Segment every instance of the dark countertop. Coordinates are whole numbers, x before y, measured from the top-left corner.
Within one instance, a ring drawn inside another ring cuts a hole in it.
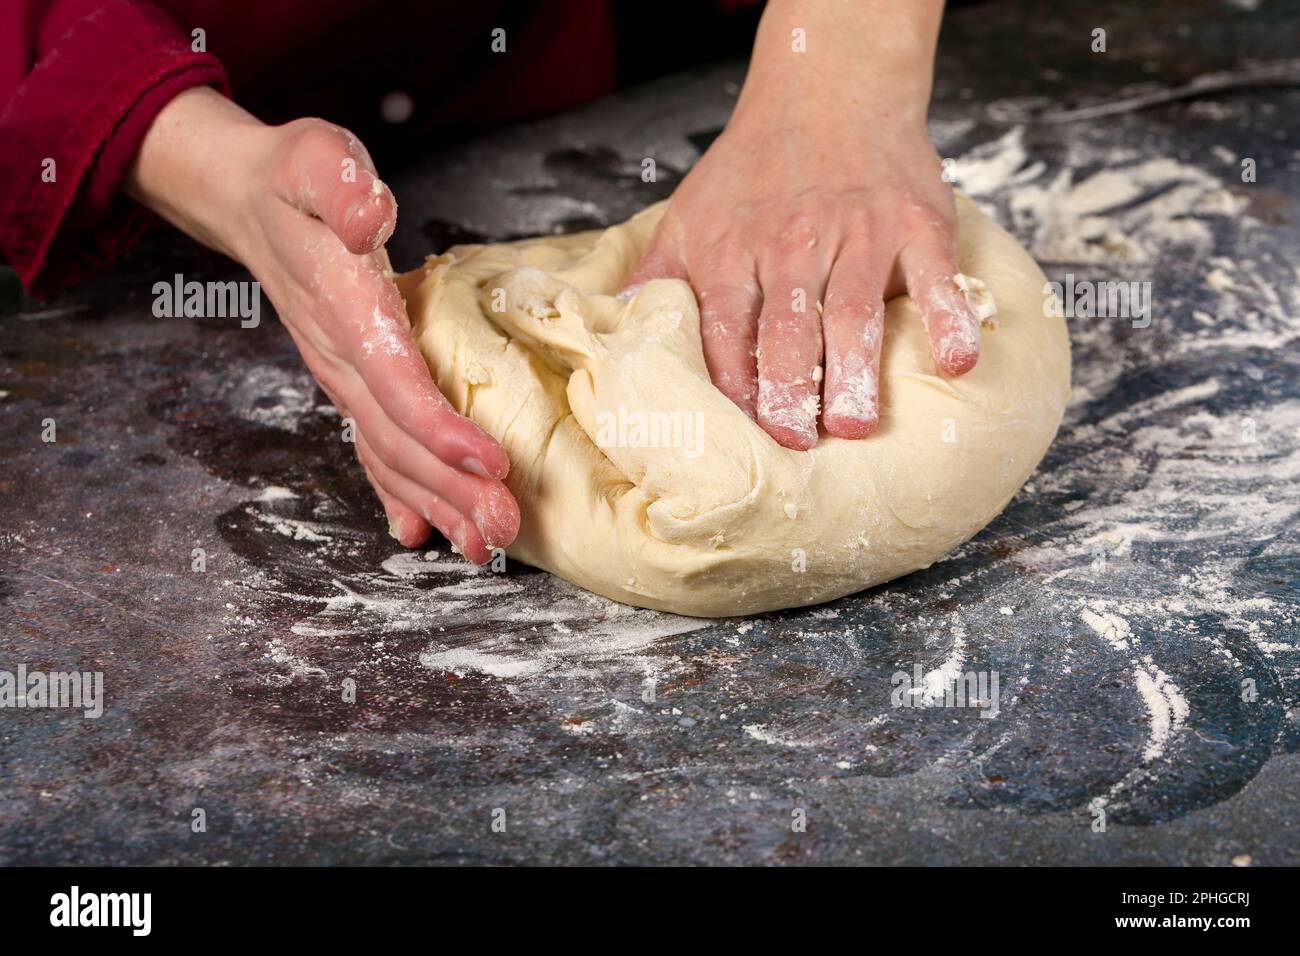
[[[241,277],[226,263],[160,230],[110,276],[42,304],[21,296],[11,272],[0,284],[0,670],[102,670],[108,706],[98,720],[64,710],[0,710],[0,863],[795,862],[1295,864],[1300,861],[1300,642],[1300,487],[1300,228],[1296,220],[1300,90],[1255,88],[1072,124],[1032,121],[1030,95],[1107,99],[1134,82],[1175,83],[1243,62],[1293,56],[1297,29],[1289,10],[1207,1],[1145,5],[1057,3],[1050,24],[1018,2],[964,7],[950,13],[943,40],[932,132],[961,184],[1029,245],[1052,280],[1151,281],[1150,327],[1115,318],[1072,318],[1076,391],[1058,440],[1029,484],[985,531],[932,569],[820,608],[711,623],[619,607],[524,566],[499,574],[467,568],[440,541],[429,554],[398,548],[337,432],[338,423],[276,322],[153,319],[151,285],[160,278]],[[424,157],[390,178],[403,218],[391,250],[400,269],[449,242],[606,225],[665,195],[726,118],[744,67],[729,63],[667,78],[571,112]],[[989,720],[976,707],[891,707],[892,674],[998,674],[1001,709]],[[1108,27],[1106,59],[1086,51],[1093,25]],[[641,157],[656,157],[659,182],[640,182]],[[58,443],[40,441],[44,418],[56,419]],[[1241,182],[1241,159],[1256,160],[1257,181]],[[191,572],[192,548],[205,549],[206,572]],[[193,810],[205,810],[207,832],[191,832]]]

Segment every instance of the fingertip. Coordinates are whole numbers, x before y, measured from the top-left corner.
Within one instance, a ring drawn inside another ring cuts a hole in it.
[[[407,548],[418,548],[425,544],[431,534],[432,528],[425,522],[421,520],[414,522],[406,524],[404,536],[398,540]]]
[[[426,541],[431,529],[428,524],[414,514],[393,506],[388,503],[384,503],[388,524],[389,535],[404,547],[411,548],[418,547]]]
[[[462,521],[459,527],[453,531],[452,543],[462,556],[475,565],[483,565],[490,561],[492,556],[492,550],[486,543],[477,528],[471,523],[467,521]]]
[[[877,428],[879,423],[878,416],[826,415],[823,420],[823,424],[828,434],[834,437],[851,440],[863,439],[870,436]]]
[[[971,337],[963,334],[951,333],[935,343],[933,353],[936,364],[944,373],[956,376],[964,374],[974,368],[979,359],[980,351],[978,342],[972,342]]]
[[[487,548],[506,547],[512,543],[517,536],[520,525],[520,517],[518,509],[511,496],[499,496],[488,504],[486,509],[478,507],[472,509],[470,516],[479,532]]]
[[[820,411],[818,394],[806,394],[804,385],[788,385],[764,380],[760,377],[757,407],[758,413],[757,421],[761,428],[782,446],[794,450],[808,450],[815,446],[818,438],[817,423]]]
[[[800,428],[769,423],[761,425],[767,433],[782,446],[791,450],[804,451],[812,449],[817,444],[817,435],[815,429]]]
[[[949,363],[947,371],[953,375],[962,375],[974,368],[978,361],[979,357],[978,352],[974,352],[954,357]]]
[[[838,357],[833,357],[828,373],[822,424],[828,434],[834,437],[854,440],[868,437],[878,426],[880,413],[878,379],[879,352],[875,351],[867,356],[865,365],[861,356],[853,356],[847,363]]]
[[[521,512],[517,502],[512,494],[502,486],[497,498],[498,508],[499,533],[496,542],[500,546],[507,546],[513,543],[519,532],[522,520]]]
[[[337,234],[349,252],[359,255],[371,253],[383,247],[395,230],[396,210],[395,200],[385,184],[375,176],[370,190],[364,195],[354,200],[345,213]]]
[[[462,515],[454,514],[431,514],[427,517],[440,519],[432,523],[449,543],[453,552],[461,555],[473,564],[482,565],[491,559],[491,551],[484,541],[482,535],[472,522]]]

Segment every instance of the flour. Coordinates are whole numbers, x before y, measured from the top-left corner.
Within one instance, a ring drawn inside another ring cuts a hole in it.
[[[1131,636],[1131,628],[1127,620],[1115,614],[1092,610],[1085,608],[1080,613],[1080,617],[1096,634],[1100,636],[1115,650],[1127,650],[1129,646],[1128,640]]]
[[[921,692],[922,703],[926,706],[933,706],[944,701],[945,696],[962,676],[966,647],[966,632],[960,624],[954,622],[952,629],[950,650],[946,658],[935,668],[930,670],[924,674]],[[914,695],[919,689],[913,688]]]
[[[1216,177],[1195,166],[1166,157],[1126,161],[1127,150],[1097,157],[1107,167],[1086,176],[1070,165],[1049,176],[1044,162],[1030,161],[1024,143],[1024,127],[1017,126],[999,139],[978,146],[955,159],[955,183],[989,211],[1007,210],[1014,233],[1027,239],[1028,248],[1041,263],[1148,264],[1173,249],[1204,256],[1215,246],[1211,222],[1238,216],[1248,203],[1234,194]]]
[[[1135,684],[1147,708],[1150,722],[1149,737],[1142,756],[1148,763],[1162,757],[1171,739],[1183,726],[1189,713],[1189,705],[1179,689],[1148,655],[1143,661],[1144,666],[1134,670]]]
[[[288,669],[289,675],[282,678],[282,683],[291,683],[295,678],[314,677],[325,677],[326,673],[323,669],[306,662],[289,651],[279,639],[273,639],[269,644],[267,654],[274,663]]]
[[[558,591],[569,592],[542,606],[505,604],[495,615],[497,622],[490,633],[478,637],[471,646],[451,646],[436,640],[420,655],[420,663],[427,668],[462,673],[475,672],[513,680],[543,676],[572,678],[604,672],[634,672],[651,679],[675,669],[677,661],[643,653],[661,638],[698,629],[708,622],[613,604],[552,579]],[[538,625],[543,622],[553,626],[543,628]]]
[[[952,279],[960,290],[967,305],[976,321],[985,327],[997,327],[994,318],[997,313],[996,303],[991,292],[982,280],[957,273]]]
[[[261,502],[282,501],[296,498],[297,494],[286,488],[278,486],[266,486],[253,501]]]
[[[1080,654],[1123,680],[1118,702],[1144,713],[1141,762],[1098,800],[1104,806],[1122,794],[1138,802],[1180,757],[1179,741],[1202,746],[1192,700],[1175,678],[1188,671],[1187,653],[1244,677],[1257,675],[1260,656],[1276,662],[1280,681],[1300,647],[1300,620],[1291,572],[1294,529],[1300,521],[1300,403],[1267,384],[1289,372],[1280,360],[1300,337],[1300,269],[1277,254],[1267,229],[1249,215],[1248,199],[1258,187],[1241,183],[1237,154],[1220,146],[1202,157],[1181,155],[1167,134],[1126,116],[1112,122],[1054,127],[1050,154],[1066,158],[1049,166],[1033,144],[1031,128],[1016,126],[992,141],[954,152],[955,183],[1000,219],[1045,264],[1050,279],[1151,281],[1150,327],[1117,318],[1070,320],[1075,369],[1072,402],[1048,465],[1026,490],[1043,517],[1023,532],[1033,543],[1016,546],[1014,563],[1047,593],[1078,639],[1062,648],[1060,674],[1074,671]],[[963,576],[949,582],[943,593],[957,595],[968,585]],[[1007,517],[1008,539],[1016,541],[1016,523]],[[981,595],[981,603],[998,601],[997,591]]]
[[[654,678],[675,670],[679,661],[646,652],[659,638],[702,628],[707,622],[613,604],[547,575],[501,575],[438,551],[398,551],[377,562],[371,570],[355,569],[356,555],[374,536],[351,525],[330,501],[311,504],[288,489],[274,486],[263,489],[242,509],[257,530],[293,541],[293,558],[283,571],[319,582],[323,570],[347,561],[349,574],[328,579],[327,593],[299,593],[282,585],[276,569],[261,570],[241,583],[266,598],[301,606],[302,614],[288,631],[294,640],[278,637],[267,647],[270,659],[289,668],[290,680],[324,673],[313,656],[328,652],[332,641],[371,642],[378,652],[387,636],[420,635],[428,641],[417,659],[430,670],[481,674],[509,681],[625,673]],[[245,614],[242,630],[256,631],[256,620]]]
[[[955,184],[973,198],[988,196],[998,190],[1037,179],[1047,167],[1041,162],[1029,163],[1023,140],[1024,128],[1018,125],[999,139],[979,145],[957,159],[951,168]]]
[[[255,365],[243,370],[234,380],[233,391],[228,400],[233,411],[243,419],[262,426],[295,433],[301,430],[303,419],[316,410],[316,385],[306,368],[288,370],[271,365]]]
[[[264,512],[255,512],[257,520],[268,527],[276,533],[293,539],[297,541],[316,542],[324,542],[329,540],[318,523],[287,518]]]
[[[775,746],[792,748],[813,746],[812,742],[788,738],[769,730],[762,724],[748,724],[741,727],[746,735],[759,742]]]

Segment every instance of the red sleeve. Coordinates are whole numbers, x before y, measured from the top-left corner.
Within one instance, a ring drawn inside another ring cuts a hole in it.
[[[117,257],[148,222],[148,212],[119,194],[120,183],[149,124],[171,97],[192,86],[213,85],[229,93],[225,72],[214,56],[193,51],[190,38],[158,8],[137,0],[8,0],[0,6],[0,195],[0,255],[15,269],[26,288],[36,293],[78,279]]]

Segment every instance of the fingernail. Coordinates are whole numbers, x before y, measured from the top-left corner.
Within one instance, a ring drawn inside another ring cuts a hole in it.
[[[488,479],[494,478],[487,470],[481,461],[474,457],[467,457],[461,463],[462,469],[480,477]]]
[[[346,210],[343,217],[343,230],[347,231],[350,227],[355,217],[359,212],[363,204],[366,200],[360,199],[353,202]]]
[[[360,239],[367,249],[372,251],[382,246],[390,237],[395,228],[395,221],[386,217],[379,217],[377,212],[369,225],[369,232]],[[345,213],[341,232],[348,234],[356,230],[355,221],[365,216],[370,207],[379,208],[372,197],[355,201]]]
[[[389,535],[400,543],[401,541],[401,531],[400,520],[397,518],[390,518],[388,528]]]
[[[462,461],[463,470],[490,480],[502,480],[509,474],[509,461],[505,462],[499,472],[494,474],[487,469],[481,460],[471,456]]]

